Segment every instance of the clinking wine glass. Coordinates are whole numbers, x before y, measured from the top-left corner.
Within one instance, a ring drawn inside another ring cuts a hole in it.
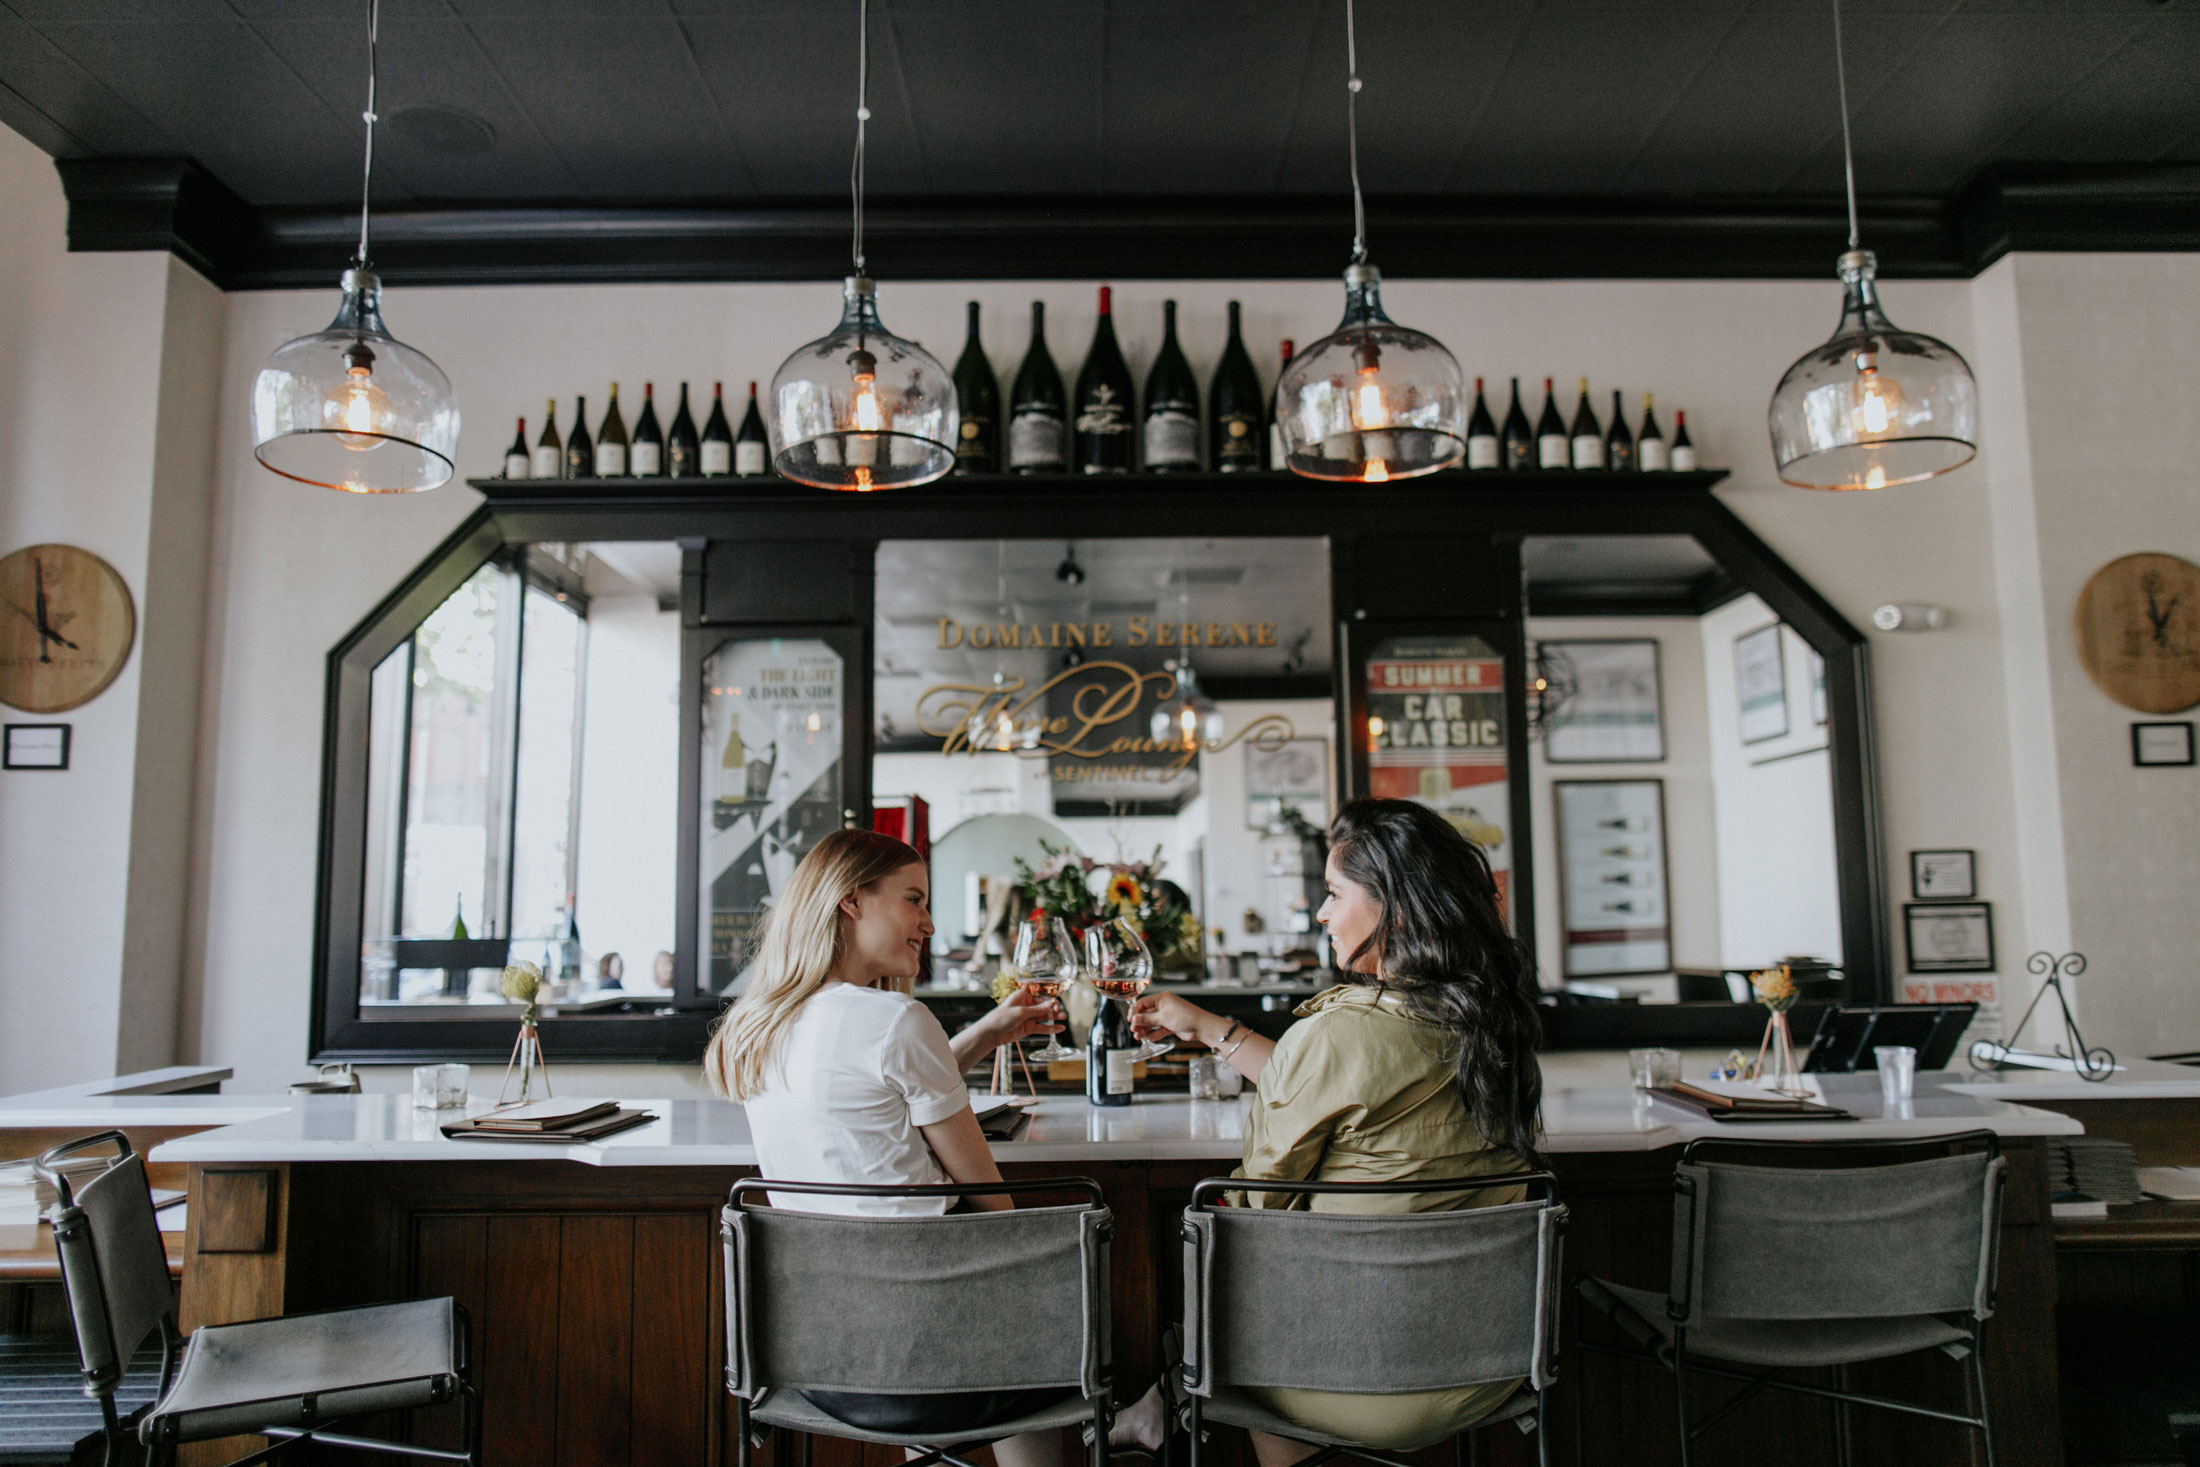
[[[1146,991],[1154,970],[1152,954],[1137,928],[1124,918],[1116,918],[1086,929],[1081,977],[1101,994],[1104,1000],[1118,1000],[1127,1007]],[[1134,1062],[1150,1060],[1175,1048],[1174,1043],[1147,1039],[1134,1054]]]
[[[1075,969],[1075,949],[1061,921],[1025,920],[1019,924],[1012,953],[1013,970],[1020,983],[1035,996],[1058,1002],[1063,986]],[[1079,1058],[1078,1052],[1062,1045],[1057,1036],[1049,1035],[1044,1044],[1028,1057],[1042,1063]]]

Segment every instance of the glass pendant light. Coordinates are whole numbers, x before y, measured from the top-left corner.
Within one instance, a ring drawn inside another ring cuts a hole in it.
[[[859,50],[856,146],[852,172],[854,273],[844,280],[844,314],[833,332],[794,351],[774,376],[767,425],[775,470],[785,478],[819,488],[863,492],[924,484],[945,476],[954,465],[960,415],[952,379],[944,367],[921,347],[887,332],[878,315],[874,282],[868,277],[862,239],[868,67],[868,0],[859,0]]]
[[[342,302],[328,329],[288,341],[270,354],[255,380],[252,405],[255,456],[271,471],[304,483],[355,493],[401,493],[436,489],[453,476],[461,420],[448,378],[427,355],[392,338],[380,317],[380,282],[368,261],[369,213],[375,101],[378,0],[368,0],[369,62],[360,238],[356,256],[341,277]]]
[[[1799,488],[1866,491],[1929,478],[1967,464],[1977,453],[1977,389],[1971,370],[1957,350],[1934,337],[1894,327],[1881,306],[1876,292],[1876,256],[1859,245],[1855,183],[1838,0],[1833,1],[1849,225],[1849,247],[1836,264],[1845,291],[1841,323],[1831,338],[1799,359],[1783,377],[1770,402],[1768,424],[1780,479]]]
[[[1295,356],[1277,384],[1277,409],[1287,467],[1302,476],[1334,481],[1378,482],[1424,475],[1453,466],[1464,457],[1468,409],[1461,370],[1450,352],[1432,336],[1391,322],[1379,303],[1380,272],[1367,260],[1365,214],[1358,168],[1356,101],[1363,83],[1357,73],[1354,0],[1347,0],[1348,130],[1355,226],[1351,266],[1345,271],[1346,309],[1338,330]]]

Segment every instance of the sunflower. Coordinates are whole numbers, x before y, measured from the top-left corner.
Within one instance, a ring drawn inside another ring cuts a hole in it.
[[[1793,1005],[1799,995],[1790,970],[1787,966],[1782,965],[1750,974],[1750,980],[1758,1001],[1774,1012],[1784,1012]]]
[[[1138,909],[1144,902],[1144,892],[1138,880],[1128,872],[1118,872],[1110,878],[1105,889],[1106,900],[1113,906],[1126,911]]]

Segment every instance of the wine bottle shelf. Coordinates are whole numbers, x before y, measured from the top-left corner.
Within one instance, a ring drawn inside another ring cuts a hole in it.
[[[1704,492],[1729,476],[1725,469],[1701,469],[1683,472],[1552,471],[1548,472],[1450,472],[1377,485],[1332,484],[1277,472],[1227,474],[1011,475],[955,475],[929,484],[863,497],[810,488],[772,475],[738,477],[537,479],[477,478],[466,482],[494,501],[547,501],[606,504],[675,501],[743,501],[762,497],[836,500],[949,501],[967,497],[1026,497],[1056,491],[1073,494],[1134,489],[1252,500],[1285,491],[1426,496],[1433,499],[1531,489],[1556,494],[1618,491],[1644,493]]]

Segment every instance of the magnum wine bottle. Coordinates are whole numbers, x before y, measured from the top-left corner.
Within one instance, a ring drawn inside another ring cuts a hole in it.
[[[1672,472],[1693,472],[1697,467],[1697,455],[1688,431],[1684,410],[1675,413],[1676,428],[1670,455]]]
[[[1537,468],[1543,471],[1565,470],[1568,466],[1570,449],[1565,426],[1556,409],[1552,378],[1545,378],[1546,400],[1537,422]]]
[[[723,408],[722,381],[714,383],[714,402],[699,443],[699,471],[705,476],[724,476],[733,473],[733,435]]]
[[[1633,472],[1636,466],[1635,444],[1624,420],[1621,393],[1616,388],[1613,392],[1612,418],[1604,439],[1604,460],[1606,468],[1614,472]]]
[[[503,477],[510,479],[526,479],[530,477],[531,465],[531,456],[526,440],[524,416],[517,419],[517,428],[514,441],[506,451]]]
[[[1281,412],[1280,393],[1282,373],[1287,370],[1294,353],[1294,343],[1290,338],[1280,341],[1280,355],[1277,391],[1270,396],[1268,420],[1269,428],[1269,455],[1267,467],[1273,470],[1288,469],[1288,457],[1281,426]]]
[[[688,405],[688,386],[684,381],[680,387],[679,405],[667,436],[666,450],[667,470],[670,477],[679,478],[696,476],[700,472],[699,455],[699,439]]]
[[[1571,447],[1571,467],[1578,472],[1604,468],[1603,435],[1587,396],[1587,377],[1580,378],[1580,393],[1570,435]]]
[[[757,476],[765,474],[769,467],[769,444],[759,407],[756,381],[750,381],[747,405],[738,431],[734,440],[734,473],[738,476]]]
[[[1200,408],[1198,383],[1177,341],[1175,300],[1164,301],[1164,339],[1147,377],[1142,433],[1145,468],[1152,473],[1190,473],[1199,471]]]
[[[664,474],[663,452],[664,438],[654,410],[653,383],[645,382],[645,401],[634,428],[629,454],[629,469],[635,477],[655,477]]]
[[[1088,1101],[1094,1106],[1127,1106],[1132,1103],[1133,1071],[1138,1044],[1131,1031],[1124,1004],[1103,997],[1095,1015],[1088,1038],[1086,1061],[1086,1086]]]
[[[960,412],[960,425],[954,474],[988,474],[1001,472],[1000,394],[997,379],[980,341],[980,302],[968,301],[966,345],[952,373]]]
[[[1209,388],[1208,411],[1209,467],[1216,473],[1254,472],[1264,467],[1264,444],[1268,413],[1260,381],[1240,336],[1240,302],[1228,303],[1228,336]]]
[[[1473,471],[1498,470],[1501,466],[1501,448],[1495,422],[1486,405],[1483,379],[1477,377],[1475,381],[1476,397],[1468,426],[1465,467]]]
[[[1668,469],[1667,447],[1653,413],[1652,394],[1645,392],[1643,402],[1643,421],[1637,440],[1637,463],[1641,472],[1662,472]]]
[[[1135,408],[1131,378],[1112,326],[1112,288],[1101,285],[1094,338],[1080,373],[1074,401],[1074,460],[1077,471],[1090,475],[1128,474],[1133,468],[1133,420]]]
[[[565,478],[577,479],[594,477],[596,472],[593,448],[586,425],[585,397],[576,397],[576,423],[565,444]]]
[[[1521,402],[1518,377],[1511,378],[1511,403],[1503,425],[1500,459],[1507,472],[1527,472],[1536,468],[1536,440]]]
[[[1047,348],[1044,335],[1044,303],[1035,301],[1032,305],[1031,343],[1011,387],[1007,447],[1008,469],[1025,475],[1063,472],[1065,465],[1065,438],[1067,403],[1063,380]]]
[[[629,437],[618,407],[618,386],[614,381],[610,386],[609,405],[601,424],[594,452],[595,473],[599,477],[625,477],[628,472],[627,450],[629,445]]]
[[[547,403],[543,429],[533,452],[530,477],[550,479],[560,478],[564,471],[564,455],[562,443],[555,422],[555,402],[553,398]]]

